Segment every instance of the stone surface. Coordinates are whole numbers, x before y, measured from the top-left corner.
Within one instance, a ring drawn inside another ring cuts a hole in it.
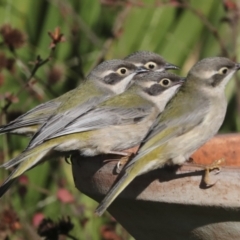
[[[169,240],[206,239],[217,239],[221,240],[236,239],[240,239],[240,138],[240,134],[231,134],[229,135],[220,135],[214,138],[197,151],[193,156],[194,163],[190,163],[185,165],[180,168],[171,168],[159,169],[138,177],[133,181],[113,203],[108,210],[136,239],[165,239]],[[115,156],[100,156],[96,158],[74,158],[72,167],[75,184],[79,190],[97,201],[101,200],[116,180],[118,176],[116,172],[116,161],[112,161]],[[225,157],[225,164],[219,174],[213,171],[211,175],[211,180],[217,182],[213,187],[207,188],[202,182],[203,169],[200,165],[209,164],[215,160]]]

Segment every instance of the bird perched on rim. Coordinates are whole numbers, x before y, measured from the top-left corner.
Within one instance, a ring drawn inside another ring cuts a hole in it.
[[[184,83],[178,92],[172,99],[158,118],[150,132],[142,144],[138,153],[123,169],[123,174],[107,194],[96,210],[96,214],[100,216],[114,200],[130,183],[135,177],[155,169],[162,167],[166,164],[182,164],[201,146],[216,134],[223,122],[226,113],[227,103],[224,90],[226,85],[236,71],[240,70],[240,65],[226,58],[220,57],[207,58],[200,61],[190,70]]]
[[[75,89],[68,92],[57,98],[42,104],[29,111],[8,124],[0,128],[0,134],[6,132],[11,132],[17,134],[22,134],[33,135],[43,123],[46,123],[47,119],[54,114],[57,113],[52,120],[58,118],[65,117],[69,120],[69,110],[76,114],[83,113],[93,106],[113,95],[122,93],[126,88],[137,70],[137,67],[123,60],[114,59],[114,60],[105,61],[94,68],[82,83]],[[59,112],[55,110],[59,108]],[[62,122],[60,124],[66,119],[64,118]]]
[[[125,156],[129,154],[121,151],[140,144],[159,114],[164,108],[166,104],[171,98],[179,87],[183,82],[183,78],[168,72],[149,72],[135,75],[133,79],[134,83],[130,88],[120,95],[113,97],[100,104],[94,109],[90,111],[78,119],[75,120],[61,131],[32,148],[28,148],[19,156],[5,166],[8,168],[18,164],[18,166],[0,188],[0,197],[4,194],[14,180],[23,173],[37,164],[45,156],[53,151],[66,152],[78,150],[85,156],[93,156],[101,154],[116,154]]]
[[[47,102],[43,103],[39,105],[7,124],[0,127],[0,134],[6,133],[10,133],[30,136],[34,135],[37,131],[47,120],[56,110],[61,104],[70,99],[72,95],[77,94],[78,96],[78,92],[85,91],[88,86],[87,87],[88,83],[81,83],[77,88],[70,91],[58,97]],[[144,51],[140,51],[132,54],[127,57],[126,61],[130,62],[139,67],[145,66],[147,69],[155,71],[161,71],[171,69],[179,69],[174,65],[167,62],[159,55],[151,52]],[[108,70],[107,67],[111,68],[111,61],[115,62],[117,60],[111,60],[99,65],[97,69],[102,67],[100,66],[104,66],[104,68],[99,70],[101,72],[96,73],[95,69],[86,77],[87,81],[90,79],[95,79],[96,74],[100,74],[103,69]],[[106,83],[108,88],[114,87],[110,83]],[[119,89],[122,89],[120,85],[124,82],[118,82]],[[94,85],[94,81],[90,83]],[[84,84],[84,90],[82,90]]]

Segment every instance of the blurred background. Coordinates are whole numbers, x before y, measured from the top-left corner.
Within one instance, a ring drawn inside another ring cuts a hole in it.
[[[185,76],[192,65],[202,58],[213,56],[224,56],[240,62],[240,37],[239,32],[240,4],[239,0],[203,0],[199,1],[189,0],[42,0],[0,0],[0,124],[5,124],[28,110],[41,103],[56,97],[77,86],[92,68],[104,60],[115,58],[123,58],[136,50],[149,50],[160,54],[170,62],[182,67],[178,74]],[[37,233],[40,222],[45,218],[51,218],[45,223],[50,230],[62,224],[67,228],[67,234],[58,239],[109,240],[129,240],[134,239],[107,213],[101,218],[94,216],[93,212],[97,204],[76,190],[72,179],[71,166],[63,159],[42,164],[21,177],[1,201],[0,206],[0,239],[40,239]],[[229,103],[228,112],[220,132],[238,132],[240,128],[240,86],[239,75],[229,83],[226,93]],[[20,153],[27,145],[29,139],[20,136],[0,135],[0,163],[8,160]],[[37,70],[34,76],[30,77],[39,58],[47,62]],[[0,169],[0,183],[4,180],[9,173],[4,170]],[[50,35],[59,37],[55,50]]]

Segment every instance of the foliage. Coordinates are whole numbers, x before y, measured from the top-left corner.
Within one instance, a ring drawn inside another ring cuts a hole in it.
[[[159,53],[169,61],[181,67],[179,74],[184,75],[195,62],[202,58],[212,56],[227,56],[234,60],[239,59],[239,17],[240,5],[237,0],[203,0],[199,1],[169,0],[73,0],[69,1],[59,0],[26,0],[20,1],[0,0],[0,95],[1,113],[0,124],[6,123],[40,103],[53,98],[75,87],[93,67],[105,59],[122,58],[131,53],[138,50],[147,50]],[[76,190],[71,175],[71,167],[62,160],[43,164],[34,169],[19,179],[19,183],[1,200],[0,216],[0,239],[7,239],[8,234],[13,239],[38,239],[36,228],[44,217],[50,217],[55,220],[63,216],[70,215],[74,228],[70,234],[80,239],[131,239],[127,232],[121,227],[107,214],[102,219],[96,217],[92,214],[97,204]],[[228,85],[227,97],[229,101],[227,116],[221,131],[226,132],[239,130],[240,126],[239,114],[240,108],[240,83],[238,77]],[[25,137],[2,135],[0,142],[0,162],[6,161],[22,151],[29,141]],[[53,52],[55,41],[49,37],[48,32],[56,33],[57,26],[63,34]],[[47,61],[34,72],[35,67],[42,59]],[[1,170],[1,181],[8,175],[5,170]]]

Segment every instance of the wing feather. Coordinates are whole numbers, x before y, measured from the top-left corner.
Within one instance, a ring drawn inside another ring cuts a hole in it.
[[[61,102],[55,101],[48,101],[48,102],[40,104],[31,110],[20,116],[13,121],[3,126],[1,126],[0,133],[13,130],[24,127],[34,125],[42,125],[49,117],[52,112],[59,106],[60,106]]]
[[[190,131],[197,126],[203,121],[209,110],[209,101],[203,98],[196,98],[189,102],[189,98],[183,97],[180,103],[177,98],[172,99],[171,104],[167,105],[166,109],[164,111],[156,120],[151,129],[145,138],[140,147],[138,153],[134,159],[130,161],[126,168],[127,168],[153,150],[163,145],[168,141],[171,141],[172,138],[179,136],[186,133]],[[202,106],[200,110],[198,105]],[[179,94],[184,94],[180,92]]]

